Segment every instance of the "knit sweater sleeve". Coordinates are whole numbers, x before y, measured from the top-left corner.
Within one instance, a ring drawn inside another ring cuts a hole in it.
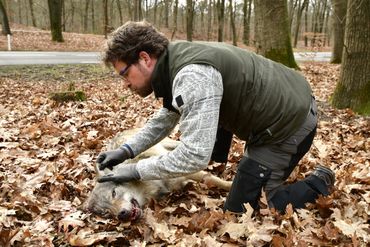
[[[172,105],[180,112],[181,116],[179,122],[180,124],[179,129],[181,133],[180,142],[176,149],[164,155],[152,157],[148,159],[142,160],[137,163],[137,168],[142,180],[160,179],[180,176],[196,172],[205,169],[209,162],[212,152],[216,137],[218,122],[219,112],[223,91],[223,87],[221,74],[214,68],[208,65],[192,64],[186,66],[179,71],[174,79],[172,91],[173,93],[173,100]]]
[[[148,149],[169,135],[174,128],[178,122],[180,117],[178,113],[171,111],[165,108],[161,108],[145,125],[139,132],[127,141],[124,145],[128,145],[132,151],[134,156],[135,156]]]

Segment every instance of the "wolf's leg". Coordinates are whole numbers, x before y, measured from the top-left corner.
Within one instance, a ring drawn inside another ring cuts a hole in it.
[[[215,186],[221,189],[228,191],[230,190],[232,182],[231,181],[227,181],[220,179],[220,178],[209,173],[204,171],[200,171],[200,172],[195,173],[185,176],[190,179],[198,182],[202,182],[209,186]]]

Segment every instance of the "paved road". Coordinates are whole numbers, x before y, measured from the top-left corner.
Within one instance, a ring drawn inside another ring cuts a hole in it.
[[[10,52],[0,52],[0,65],[42,64],[89,64],[100,63],[100,58],[99,60],[100,53],[96,52],[22,52],[12,51]],[[297,62],[308,61],[315,61],[326,62],[330,61],[331,52],[300,52],[298,53],[294,53]]]
[[[89,64],[100,63],[99,58],[100,53],[96,52],[0,52],[0,65],[4,65],[39,64]]]

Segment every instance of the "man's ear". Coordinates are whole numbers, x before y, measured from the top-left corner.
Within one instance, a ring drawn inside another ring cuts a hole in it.
[[[154,67],[156,59],[146,52],[145,51],[141,51],[139,54],[139,60],[142,60],[148,68],[149,67]]]

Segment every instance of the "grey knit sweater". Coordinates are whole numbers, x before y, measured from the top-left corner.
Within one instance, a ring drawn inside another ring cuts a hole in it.
[[[178,123],[181,134],[180,143],[176,149],[165,155],[152,157],[138,162],[137,169],[142,180],[162,179],[180,176],[196,172],[205,169],[210,159],[215,141],[217,130],[220,105],[223,93],[223,86],[221,74],[211,66],[195,64],[191,64],[183,68],[179,71],[174,79],[172,90],[173,100],[172,105],[179,111],[180,115],[165,108],[161,108],[146,124],[138,134],[137,134],[126,143],[130,146],[135,155],[139,154],[157,143],[165,137],[168,136]],[[180,95],[183,103],[178,103],[175,99]]]

